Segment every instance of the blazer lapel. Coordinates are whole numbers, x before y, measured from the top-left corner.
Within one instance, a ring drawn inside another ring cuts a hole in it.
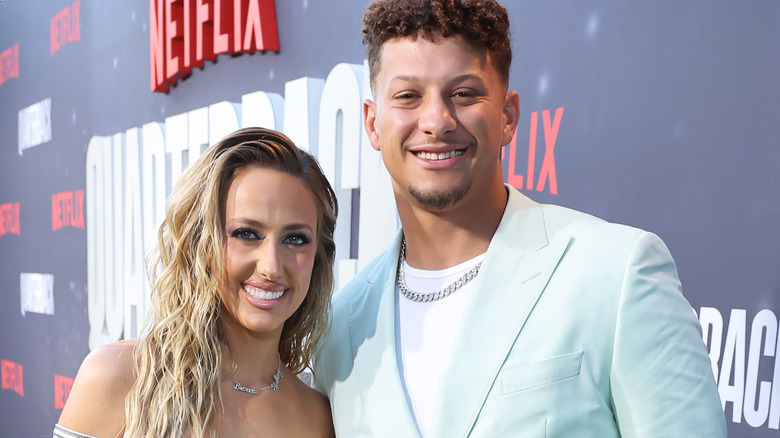
[[[514,342],[572,239],[560,239],[552,243],[548,242],[541,206],[508,187],[510,194],[504,216],[490,244],[478,276],[473,281],[477,290],[458,336],[459,342],[454,346],[453,357],[461,358],[443,371],[441,387],[431,429],[431,437],[464,437],[469,434]]]
[[[395,311],[396,306],[395,293],[395,274],[401,238],[400,232],[394,243],[395,251],[385,252],[384,259],[379,265],[383,273],[377,277],[377,283],[367,285],[368,290],[364,293],[355,295],[353,299],[363,301],[350,303],[350,330],[352,347],[356,350],[355,367],[364,408],[374,437],[412,437],[420,436],[411,413],[403,387],[398,366],[396,351]]]

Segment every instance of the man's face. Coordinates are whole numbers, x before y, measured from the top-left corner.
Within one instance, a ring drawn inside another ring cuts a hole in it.
[[[365,126],[373,147],[381,152],[385,164],[392,178],[396,197],[429,210],[445,210],[467,197],[474,197],[503,184],[499,154],[500,148],[510,142],[517,122],[518,100],[516,92],[506,94],[506,84],[495,70],[485,49],[473,47],[459,36],[447,38],[437,37],[433,42],[422,38],[401,38],[387,41],[381,48],[379,69],[373,85],[374,101],[365,102]]]

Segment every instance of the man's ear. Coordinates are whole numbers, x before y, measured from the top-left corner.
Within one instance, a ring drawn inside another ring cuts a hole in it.
[[[507,93],[505,99],[503,110],[503,131],[502,144],[505,145],[511,142],[515,132],[519,119],[519,94],[514,90]]]
[[[364,127],[372,147],[378,151],[380,150],[379,143],[379,137],[376,125],[376,103],[370,99],[366,99],[363,104]]]

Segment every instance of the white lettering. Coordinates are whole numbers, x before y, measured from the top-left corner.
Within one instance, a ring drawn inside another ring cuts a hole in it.
[[[144,288],[145,279],[142,221],[142,215],[140,171],[139,135],[138,128],[130,128],[125,135],[125,164],[126,168],[124,186],[124,215],[123,222],[124,234],[122,239],[124,250],[123,276],[124,282],[124,337],[129,338],[137,337],[143,324],[147,299]]]
[[[283,121],[283,132],[300,148],[309,151],[316,156],[317,154],[316,134],[319,130],[317,113],[324,83],[322,79],[304,77],[289,81],[285,85],[285,101]]]
[[[712,365],[713,374],[716,381],[718,381],[718,363],[720,359],[720,355],[722,343],[723,325],[723,319],[720,313],[717,309],[709,307],[702,307],[700,310],[700,324],[702,328],[702,333],[703,339],[709,351],[709,355]]]
[[[208,106],[209,130],[209,144],[213,144],[219,141],[226,136],[239,128],[239,116],[241,109],[240,104],[223,101]]]
[[[107,179],[105,173],[106,168],[103,164],[103,151],[108,138],[95,136],[90,139],[86,155],[86,220],[88,265],[87,269],[88,311],[88,316],[90,328],[89,343],[90,349],[94,349],[112,340],[104,337],[105,310],[106,293],[110,293],[104,282],[106,268],[104,243],[106,239],[105,230],[106,225],[105,214],[104,192],[107,186]]]
[[[275,93],[268,93],[261,91],[250,93],[242,96],[242,127],[260,127],[277,130],[281,130],[283,126],[284,104],[284,99],[279,95]]]
[[[53,284],[53,274],[33,273],[20,273],[20,296],[21,312],[23,316],[28,312],[51,315],[55,314],[54,313]]]
[[[19,111],[18,116],[18,152],[21,157],[24,150],[50,141],[52,140],[51,111],[51,98],[46,98]]]
[[[104,165],[112,170],[106,179],[107,186],[105,192],[104,204],[107,215],[106,220],[105,261],[108,268],[105,273],[105,284],[109,291],[106,296],[105,307],[105,327],[108,339],[118,339],[122,336],[124,309],[124,291],[125,287],[123,275],[124,253],[122,240],[124,236],[122,224],[124,203],[123,202],[124,160],[122,134],[115,134],[112,138],[112,143],[103,151]]]
[[[351,238],[352,198],[353,189],[358,188],[360,148],[362,126],[361,109],[362,101],[361,96],[362,66],[340,63],[332,69],[325,82],[322,92],[319,117],[319,136],[317,156],[323,171],[334,189],[339,200],[339,213],[342,220],[338,220],[334,236],[337,246],[336,284],[339,288],[354,276],[356,265],[352,256]]]
[[[745,347],[746,313],[745,309],[733,309],[730,317],[723,355],[723,361],[718,388],[720,393],[723,409],[729,401],[733,404],[732,413],[732,422],[741,423],[744,391],[745,373]]]
[[[286,97],[260,91],[242,95],[241,104],[224,101],[166,118],[165,123],[151,122],[110,137],[94,136],[89,143],[87,153],[87,185],[88,303],[91,349],[118,339],[138,336],[147,312],[151,288],[144,274],[147,251],[156,247],[158,228],[164,219],[166,199],[181,174],[207,147],[241,126],[263,126],[284,131],[294,142],[317,157],[337,193],[340,209],[337,233],[337,282],[342,285],[354,276],[358,265],[366,264],[390,241],[398,226],[389,177],[381,161],[381,155],[369,149],[369,142],[362,128],[362,97],[369,94],[365,66],[340,64],[334,67],[326,80],[306,77],[290,81],[285,85]],[[360,211],[351,204],[359,199]]]
[[[361,129],[360,180],[360,198],[358,240],[358,258],[357,269],[362,269],[377,256],[392,242],[400,225],[389,173],[383,163],[381,154],[372,149],[365,129]],[[364,61],[363,72],[363,91],[364,99],[372,98],[367,61]],[[363,120],[361,116],[361,126]]]
[[[188,163],[193,163],[205,150],[209,143],[208,112],[208,108],[200,108],[189,112],[188,123]]]
[[[764,309],[757,314],[753,320],[749,344],[745,390],[744,416],[747,424],[759,428],[767,419],[769,408],[771,382],[758,382],[759,358],[762,348],[762,337],[765,341],[763,349],[763,356],[774,356],[778,326],[777,320],[772,310]],[[757,405],[755,404],[758,387],[758,401]]]
[[[724,411],[727,403],[732,403],[731,422],[740,423],[744,414],[746,424],[755,428],[766,426],[771,429],[780,429],[780,342],[779,323],[775,313],[768,309],[760,310],[753,318],[748,340],[747,325],[747,313],[745,309],[732,309],[726,333],[725,346],[720,345],[724,330],[722,314],[716,308],[702,307],[699,314],[703,337],[708,348]],[[774,368],[772,374],[761,368],[771,362]],[[772,375],[771,381],[758,380],[761,375]],[[723,347],[722,362],[718,369],[718,362],[721,356],[721,347]],[[761,360],[772,357],[772,361]]]
[[[187,124],[188,120],[188,113],[184,113],[166,118],[165,123],[165,145],[166,155],[169,155],[168,161],[170,168],[166,173],[170,180],[170,184],[166,193],[170,193],[181,175],[182,171],[188,165],[187,154],[189,147],[187,140],[188,128]]]

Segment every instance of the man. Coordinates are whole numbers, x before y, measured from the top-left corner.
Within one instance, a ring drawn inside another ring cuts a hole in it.
[[[316,386],[330,398],[337,435],[347,437],[619,437],[725,437],[725,421],[699,325],[689,304],[682,296],[674,262],[661,240],[651,233],[601,220],[563,207],[537,204],[503,182],[499,151],[514,135],[519,113],[518,93],[507,90],[511,57],[507,11],[494,1],[448,0],[379,0],[370,5],[363,21],[374,100],[364,104],[364,123],[373,148],[380,152],[391,177],[402,228],[392,246],[335,296],[331,332],[316,367]]]

